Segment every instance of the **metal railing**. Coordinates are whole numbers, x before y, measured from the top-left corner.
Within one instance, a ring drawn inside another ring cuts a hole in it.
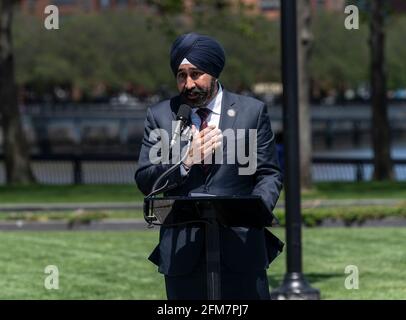
[[[58,153],[62,147],[67,153],[76,150],[88,152],[87,148],[93,148],[94,146],[107,147],[108,151],[113,144],[116,148],[124,149],[129,145],[139,147],[144,133],[144,122],[146,114],[146,104],[137,108],[126,106],[117,107],[106,104],[85,105],[81,104],[69,105],[56,106],[38,105],[25,106],[23,112],[24,127],[32,153]],[[331,150],[340,147],[357,148],[371,144],[371,108],[367,106],[353,105],[344,107],[313,106],[311,110],[312,128],[312,139],[315,145]],[[389,116],[392,142],[404,141],[406,137],[406,105],[391,105],[389,109]],[[271,106],[268,111],[275,132],[282,130],[282,110],[280,106]],[[0,145],[2,139],[0,133]]]
[[[125,154],[49,154],[47,155],[34,155],[30,158],[33,171],[38,183],[47,184],[134,184],[134,176],[137,166],[138,156]],[[347,181],[358,182],[371,180],[373,172],[373,160],[370,158],[363,158],[347,157],[343,158],[322,156],[324,157],[313,157],[312,173],[314,182],[329,181]],[[396,181],[406,181],[406,159],[395,159],[393,161]],[[2,154],[0,157],[0,184],[5,184],[5,171]]]
[[[334,157],[325,156],[321,157],[313,157],[313,180],[318,181],[355,181],[359,182],[371,180],[373,173],[373,159],[369,158],[347,157]],[[399,181],[406,181],[406,159],[393,159],[392,163],[394,167],[395,179]]]

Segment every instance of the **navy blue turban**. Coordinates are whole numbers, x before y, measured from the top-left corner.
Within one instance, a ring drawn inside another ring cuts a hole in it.
[[[194,33],[190,33],[179,36],[172,45],[170,56],[170,62],[173,73],[176,76],[179,67],[184,58],[185,58],[198,68],[216,78],[218,78],[224,67],[225,63],[225,53],[223,47],[215,40],[207,36]]]

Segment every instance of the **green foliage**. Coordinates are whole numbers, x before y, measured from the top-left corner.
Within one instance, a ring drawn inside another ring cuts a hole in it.
[[[152,6],[155,6],[160,14],[162,15],[167,14],[178,14],[179,12],[183,12],[184,8],[184,1],[180,0],[147,0],[147,3]]]
[[[370,181],[368,182],[324,182],[316,183],[313,189],[307,190],[302,193],[302,197],[306,200],[313,199],[354,199],[354,201],[361,199],[406,199],[406,182],[384,181]]]
[[[392,89],[401,88],[406,88],[406,64],[405,60],[406,54],[406,48],[404,43],[405,39],[406,29],[406,16],[402,15],[403,16],[395,16],[391,18],[390,22],[390,32],[387,32],[387,50],[386,50],[388,58],[387,57],[388,75],[388,88]]]
[[[368,220],[380,220],[386,218],[406,218],[406,205],[400,205],[395,207],[377,206],[358,206],[342,207],[320,208],[306,208],[302,210],[302,221],[305,226],[310,227],[315,227],[320,225],[324,221],[329,220],[342,222],[347,226],[354,226],[361,225]],[[284,210],[276,209],[275,214],[283,227],[285,224],[285,215]]]
[[[406,18],[404,13],[400,14],[395,10],[394,1],[385,1],[384,5],[385,7],[385,23],[386,51],[385,49],[387,60],[387,85],[388,89],[406,88],[406,63],[404,63],[404,58],[406,54],[406,50],[403,44],[406,31]],[[371,0],[347,0],[347,4],[352,4],[357,6],[360,10],[360,15],[363,29],[369,29],[369,25],[371,17]]]
[[[328,88],[344,86],[353,86],[367,81],[369,68],[368,61],[369,54],[367,41],[368,37],[368,27],[362,24],[359,30],[348,30],[344,28],[345,14],[323,12],[315,17],[313,27],[314,38],[313,53],[310,68],[311,77],[325,87]]]
[[[64,221],[72,225],[76,223],[88,223],[92,221],[98,221],[103,219],[108,220],[115,219],[113,220],[122,219],[143,219],[143,211],[134,209],[130,210],[87,210],[79,209],[74,211],[46,211],[34,212],[30,211],[8,212],[0,212],[0,221],[23,221],[34,222],[57,221]]]
[[[181,22],[178,16],[166,15],[161,16],[147,15],[136,12],[112,12],[100,15],[82,15],[63,17],[59,30],[48,31],[44,28],[41,21],[33,17],[18,15],[15,24],[15,40],[17,67],[17,77],[20,84],[31,84],[40,89],[52,84],[73,84],[88,91],[98,83],[104,83],[113,88],[122,87],[130,83],[136,86],[141,86],[151,91],[156,90],[163,85],[174,88],[174,79],[169,67],[169,51],[171,43],[178,34],[192,30],[209,34],[219,39],[225,46],[228,59],[223,81],[232,88],[237,89],[241,87],[248,88],[256,81],[279,80],[278,27],[276,23],[270,23],[263,18],[249,19],[237,14],[224,15],[221,11],[214,11],[205,15],[201,20],[196,19],[196,26]],[[163,25],[176,26],[176,33],[163,29]],[[237,33],[238,37],[229,36]]]
[[[85,224],[89,224],[93,221],[99,221],[103,219],[108,217],[107,213],[103,212],[93,211],[87,211],[79,210],[81,211],[74,212],[68,219],[68,227],[71,228],[75,227],[77,225]]]
[[[342,222],[347,226],[357,226],[361,225],[368,220],[380,220],[386,218],[399,218],[406,219],[406,204],[402,204],[394,207],[382,206],[354,206],[330,207],[306,208],[302,210],[302,217],[303,225],[307,227],[315,227],[319,226],[325,221],[333,221]],[[141,210],[85,210],[54,212],[0,212],[0,221],[4,220],[9,221],[28,221],[33,222],[56,221],[64,221],[71,227],[82,224],[88,224],[95,221],[114,219],[143,219],[143,214]],[[276,209],[274,212],[279,221],[281,226],[286,226],[285,213],[283,209]]]
[[[114,89],[124,87],[130,84],[147,89],[152,92],[163,86],[175,90],[175,84],[169,65],[169,52],[171,44],[176,36],[184,32],[195,31],[211,35],[216,38],[224,45],[227,55],[226,66],[220,80],[231,90],[248,89],[256,82],[277,82],[281,80],[280,69],[280,32],[279,21],[269,21],[262,16],[248,15],[242,10],[231,10],[226,1],[204,1],[198,7],[202,9],[182,16],[185,8],[179,6],[180,1],[171,0],[163,2],[154,2],[158,9],[150,14],[136,11],[128,12],[107,12],[103,14],[66,16],[62,17],[59,30],[45,30],[42,20],[19,13],[16,17],[14,33],[17,79],[19,84],[29,84],[40,90],[56,84],[74,85],[88,91],[101,82]],[[347,30],[343,27],[346,14],[321,12],[314,19],[313,27],[314,41],[310,70],[312,79],[326,89],[341,87],[355,86],[368,82],[369,62],[368,36],[369,30],[367,23],[362,23],[359,30]],[[389,88],[406,87],[406,78],[405,49],[402,45],[406,27],[404,16],[392,17],[387,27],[387,47]]]
[[[129,83],[144,87],[150,90],[156,89],[157,85],[170,82],[169,65],[167,60],[169,43],[159,31],[148,28],[146,17],[135,13],[122,13],[97,15],[82,15],[66,17],[62,20],[60,30],[48,31],[41,25],[41,21],[31,17],[19,16],[15,28],[17,67],[17,76],[20,83],[30,83],[43,87],[53,83],[62,83],[74,84],[83,89],[88,90],[99,83],[105,83],[113,88],[123,87]],[[31,35],[25,34],[26,30],[33,30]]]
[[[222,16],[216,13],[212,15],[208,15],[205,22],[194,30],[204,34],[210,34],[220,41],[224,47],[226,52],[226,65],[221,77],[221,81],[228,87],[239,89],[243,89],[250,88],[254,83],[263,82],[276,82],[281,81],[280,68],[280,49],[279,22],[270,22],[261,17],[250,17],[239,14]]]

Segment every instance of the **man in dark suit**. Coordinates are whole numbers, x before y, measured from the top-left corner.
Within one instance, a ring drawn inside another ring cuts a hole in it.
[[[157,142],[156,138],[151,138],[151,132],[156,129],[162,129],[172,134],[172,122],[175,121],[180,104],[186,103],[192,107],[191,121],[193,125],[193,139],[190,151],[182,166],[167,179],[176,186],[164,194],[169,195],[187,196],[196,193],[202,193],[214,195],[260,195],[271,212],[276,205],[282,186],[281,173],[279,167],[276,148],[266,105],[261,101],[229,92],[219,84],[218,78],[225,64],[225,54],[221,45],[210,37],[194,33],[180,35],[174,42],[171,52],[171,67],[175,76],[180,95],[150,107],[147,112],[144,137],[135,179],[140,190],[145,194],[149,194],[156,179],[172,165],[157,162],[150,160],[151,149]],[[282,251],[283,243],[266,229],[238,227],[227,227],[220,225],[221,281],[221,293],[223,299],[269,299],[269,288],[266,271],[273,259]],[[198,223],[172,227],[161,227],[159,244],[148,258],[159,267],[158,271],[164,274],[168,299],[207,299],[206,290],[205,237],[203,226]],[[250,151],[250,157],[253,163],[241,164],[235,155],[235,150],[228,150],[230,146],[241,146]],[[223,131],[241,129],[231,145],[229,139],[223,143]],[[218,152],[222,151],[222,163],[206,164]],[[254,143],[248,138],[250,130],[256,133]]]

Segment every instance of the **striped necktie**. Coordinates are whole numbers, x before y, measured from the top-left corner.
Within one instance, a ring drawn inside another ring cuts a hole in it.
[[[211,112],[211,110],[207,108],[198,108],[198,109],[196,112],[199,116],[201,120],[200,129],[199,129],[200,131],[206,128],[208,125],[207,119]]]
[[[207,119],[211,112],[212,112],[210,109],[206,108],[198,108],[198,110],[196,112],[199,116],[201,120],[200,128],[199,129],[200,131],[205,129],[208,125]],[[202,164],[202,168],[206,176],[208,174],[211,167],[210,164]]]

